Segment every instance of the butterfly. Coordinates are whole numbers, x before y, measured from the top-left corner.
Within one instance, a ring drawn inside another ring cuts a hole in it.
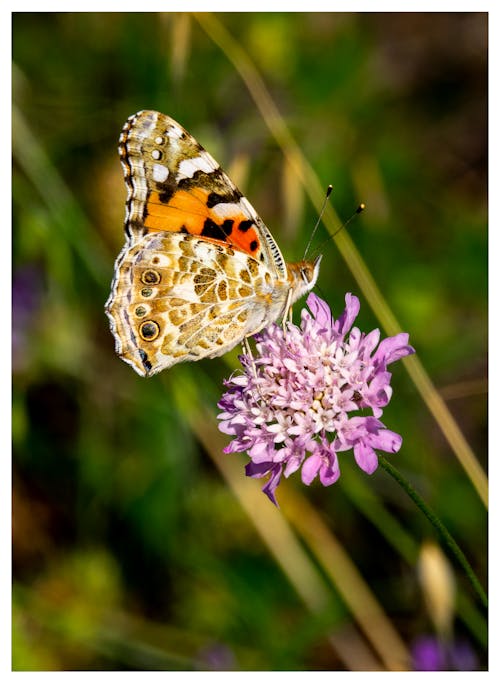
[[[105,307],[115,341],[115,352],[141,376],[150,376],[179,362],[220,356],[287,313],[291,305],[313,287],[318,277],[320,260],[286,263],[274,238],[254,209],[209,153],[176,121],[160,112],[143,110],[129,117],[122,130],[118,149],[127,188],[125,227],[126,242],[116,261],[111,291]]]

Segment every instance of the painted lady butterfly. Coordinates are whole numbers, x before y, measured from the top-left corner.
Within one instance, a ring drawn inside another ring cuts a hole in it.
[[[125,223],[126,243],[116,261],[111,293],[105,308],[115,340],[117,354],[141,376],[150,376],[179,362],[219,356],[287,313],[290,305],[314,287],[319,271],[319,260],[286,263],[273,237],[253,208],[212,157],[173,119],[155,111],[142,111],[128,118],[120,137],[119,153],[128,190]]]

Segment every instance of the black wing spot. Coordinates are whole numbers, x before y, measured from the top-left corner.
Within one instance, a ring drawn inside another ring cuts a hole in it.
[[[138,350],[139,354],[144,367],[148,372],[152,369],[152,365],[150,361],[148,360],[148,356],[146,352],[144,350],[140,349]]]
[[[171,186],[164,186],[164,188],[159,194],[159,198],[160,202],[164,204],[168,204],[173,195],[175,191],[175,187]]]
[[[230,234],[231,234],[233,229],[234,221],[230,219],[225,220],[222,225],[216,224],[212,219],[208,218],[204,221],[204,226],[201,232],[202,236],[214,239],[217,239],[225,241]]]
[[[211,174],[199,169],[193,173],[192,177],[187,177],[181,178],[178,182],[178,189],[181,190],[190,191],[194,187],[199,186],[200,180]]]
[[[238,230],[244,233],[246,233],[251,227],[255,225],[254,221],[250,220],[245,220],[240,222],[238,226]]]
[[[224,193],[212,192],[207,196],[207,207],[212,208],[220,203],[234,203],[238,202],[242,195],[239,191],[229,191]]]
[[[253,240],[250,244],[250,250],[253,251],[257,250],[258,246],[258,242],[255,240]]]

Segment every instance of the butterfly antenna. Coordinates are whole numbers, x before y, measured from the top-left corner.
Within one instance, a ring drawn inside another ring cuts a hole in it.
[[[332,236],[332,238],[336,236],[340,231],[348,226],[352,220],[366,208],[366,206],[364,203],[360,203],[355,211],[345,222]]]
[[[357,208],[349,218],[331,235],[321,244],[316,251],[320,251],[322,247],[333,239],[339,232],[348,226],[355,217],[363,211],[366,207],[365,203],[360,203]]]
[[[308,242],[304,254],[304,259],[305,259],[311,245],[312,241],[321,221],[324,212],[329,198],[334,187],[330,184],[327,189],[319,215]]]

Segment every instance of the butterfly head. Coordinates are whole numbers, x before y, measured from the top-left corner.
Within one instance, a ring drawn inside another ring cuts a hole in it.
[[[316,283],[319,273],[319,267],[322,256],[318,255],[313,261],[304,260],[297,263],[287,264],[288,270],[288,279],[291,285],[292,293],[290,304],[292,304],[312,289]]]

